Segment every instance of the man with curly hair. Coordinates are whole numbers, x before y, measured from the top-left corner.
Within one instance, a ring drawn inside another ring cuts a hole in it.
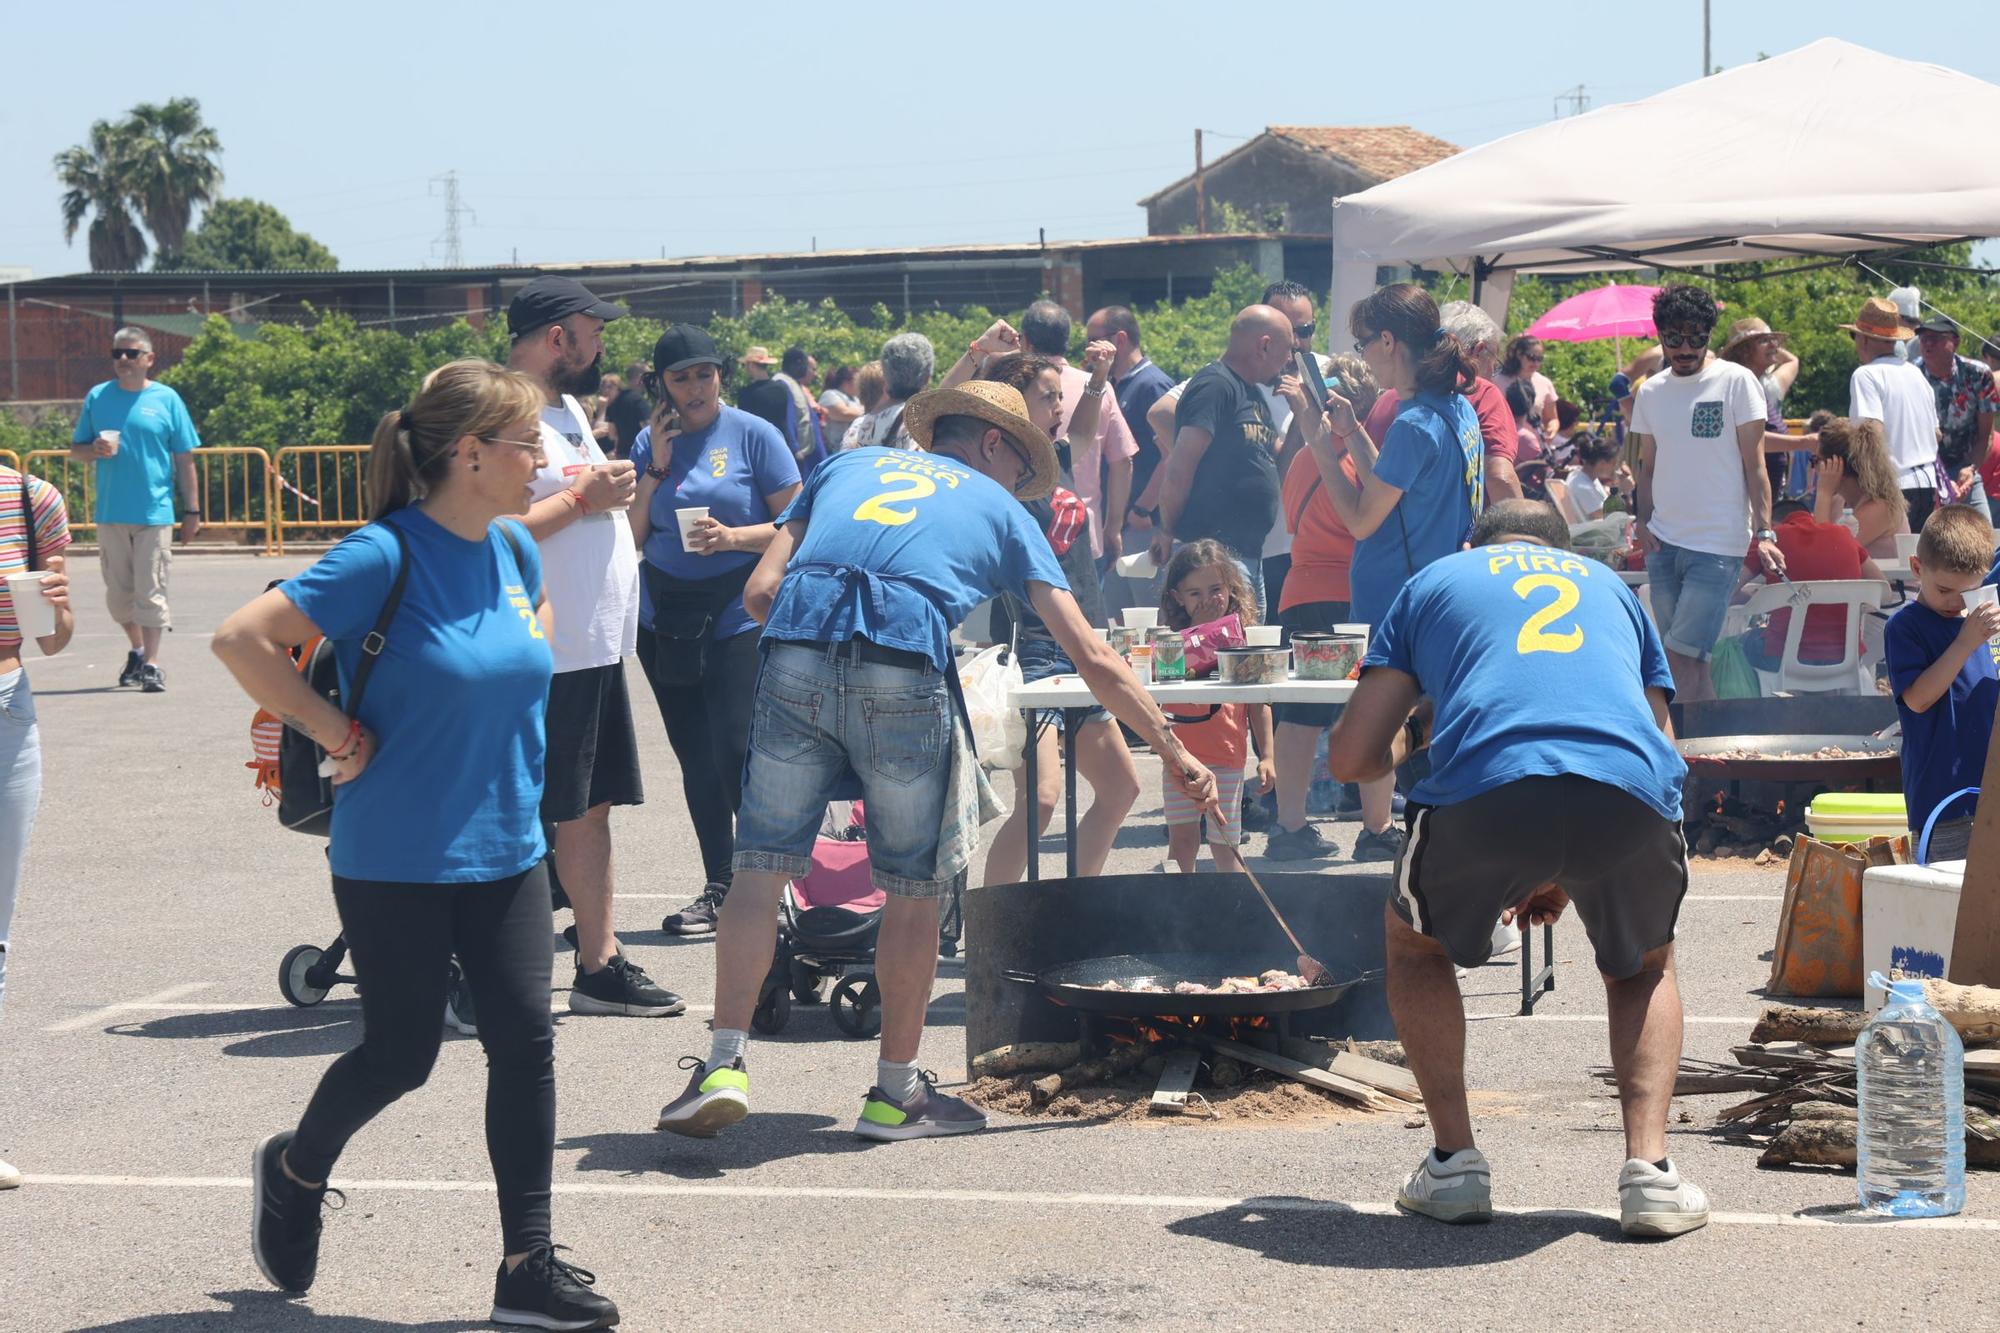
[[[1768,573],[1783,573],[1784,559],[1772,528],[1770,480],[1763,463],[1764,395],[1756,374],[1733,362],[1707,356],[1718,310],[1712,295],[1697,286],[1679,284],[1663,287],[1654,300],[1654,318],[1664,352],[1666,371],[1649,377],[1635,396],[1632,426],[1640,457],[1633,535],[1646,554],[1653,613],[1663,638],[1678,698],[1686,702],[1714,698],[1708,663],[1723,626],[1742,560],[1754,537],[1758,561]]]

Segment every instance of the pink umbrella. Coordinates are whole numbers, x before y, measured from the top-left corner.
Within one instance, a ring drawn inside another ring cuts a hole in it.
[[[1552,307],[1526,331],[1530,335],[1547,340],[1577,342],[1613,338],[1656,336],[1652,315],[1652,301],[1659,287],[1613,284],[1568,298]]]

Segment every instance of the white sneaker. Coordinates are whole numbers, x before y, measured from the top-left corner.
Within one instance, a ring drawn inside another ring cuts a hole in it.
[[[1493,1217],[1489,1163],[1477,1149],[1466,1149],[1454,1153],[1442,1164],[1428,1151],[1420,1165],[1412,1172],[1401,1189],[1395,1202],[1400,1209],[1452,1224],[1488,1222]]]
[[[6,1190],[18,1188],[22,1184],[23,1176],[19,1170],[5,1161],[0,1161],[0,1190]]]
[[[1709,1203],[1703,1190],[1681,1178],[1670,1158],[1665,1172],[1640,1158],[1626,1161],[1619,1178],[1621,1229],[1628,1236],[1671,1237],[1701,1228],[1709,1222]]]
[[[1521,931],[1514,926],[1496,921],[1492,935],[1490,959],[1496,959],[1508,953],[1518,951],[1521,945]]]

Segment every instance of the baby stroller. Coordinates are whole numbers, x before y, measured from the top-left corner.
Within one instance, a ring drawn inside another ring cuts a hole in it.
[[[869,1038],[880,1032],[880,994],[872,969],[881,911],[887,896],[871,884],[865,836],[865,816],[861,802],[854,802],[847,824],[837,826],[830,812],[814,849],[810,873],[787,886],[780,903],[780,929],[773,962],[751,1022],[760,1033],[775,1034],[787,1025],[793,1002],[809,1005],[828,1003],[837,1026],[850,1037]]]

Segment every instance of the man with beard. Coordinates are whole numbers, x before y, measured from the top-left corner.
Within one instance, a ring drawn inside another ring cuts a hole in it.
[[[542,383],[547,395],[539,432],[546,462],[536,476],[525,524],[538,541],[553,620],[554,669],[546,713],[546,756],[542,819],[553,826],[554,866],[577,919],[577,966],[568,1006],[573,1013],[661,1016],[681,1013],[686,1005],[621,955],[612,926],[613,873],[609,808],[640,803],[643,797],[623,659],[635,651],[639,592],[638,556],[625,514],[636,492],[636,472],[631,461],[606,459],[576,398],[593,393],[600,382],[604,324],[628,313],[569,278],[545,275],[528,284],[509,304],[510,366]]]

